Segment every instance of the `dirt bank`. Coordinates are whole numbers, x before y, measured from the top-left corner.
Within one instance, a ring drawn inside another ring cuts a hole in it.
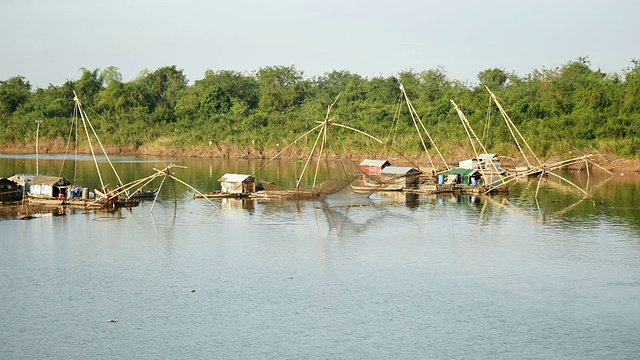
[[[105,150],[112,155],[142,155],[166,158],[187,158],[191,157],[202,158],[257,159],[270,159],[278,154],[283,148],[277,147],[272,149],[254,148],[245,148],[229,144],[216,144],[200,146],[189,146],[182,148],[167,146],[161,143],[138,147],[132,146],[105,146]],[[377,152],[362,152],[354,151],[346,155],[353,161],[358,163],[363,159],[388,159],[396,166],[412,165],[429,166],[430,162],[428,157],[424,154],[402,155]],[[608,154],[595,154],[589,159],[593,162],[612,172],[640,172],[640,159],[629,159],[616,157]],[[55,141],[44,141],[39,147],[39,154],[61,154],[66,152],[66,142]],[[0,145],[0,153],[9,154],[32,154],[36,151],[32,145],[10,144]],[[308,153],[300,147],[293,146],[279,156],[283,159],[294,160],[306,160]],[[502,155],[501,160],[502,167],[509,168],[526,165],[525,161]],[[446,158],[448,164],[456,164],[460,160],[468,157],[464,149],[459,148]],[[563,156],[557,155],[545,159],[545,163],[552,163],[578,156],[574,155],[570,156]],[[433,155],[433,161],[436,166],[443,165],[441,160]],[[584,163],[577,163],[570,166],[575,169],[584,168]],[[77,150],[84,154],[90,154],[90,148]]]

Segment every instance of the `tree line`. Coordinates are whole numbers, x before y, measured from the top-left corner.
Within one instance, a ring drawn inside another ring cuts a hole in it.
[[[222,145],[254,150],[274,148],[290,142],[314,127],[327,116],[327,106],[335,102],[329,116],[339,123],[362,130],[406,153],[421,153],[422,145],[400,90],[401,83],[437,147],[446,155],[467,143],[467,135],[450,100],[455,101],[489,150],[504,155],[515,155],[517,148],[495,105],[491,104],[485,86],[495,93],[506,112],[539,156],[600,152],[633,158],[640,154],[640,61],[632,60],[631,65],[621,73],[609,74],[592,69],[588,58],[578,58],[557,68],[536,70],[522,77],[494,67],[478,73],[478,84],[473,85],[450,78],[443,68],[400,72],[396,76],[367,78],[345,71],[334,71],[310,78],[294,66],[268,66],[252,72],[209,70],[191,85],[183,72],[174,65],[151,71],[145,70],[134,80],[124,83],[117,67],[90,70],[83,68],[81,78],[35,90],[25,77],[16,76],[0,82],[0,144],[34,143],[35,139],[35,120],[44,120],[38,132],[41,139],[66,139],[69,131],[69,120],[74,110],[73,90],[77,93],[103,142],[110,145],[147,146],[157,145],[177,147]],[[332,142],[346,151],[373,151],[381,145],[356,133],[340,128],[332,132]],[[300,143],[310,149],[316,139],[310,135]]]

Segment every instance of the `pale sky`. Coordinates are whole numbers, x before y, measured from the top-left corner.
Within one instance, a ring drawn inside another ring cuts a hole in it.
[[[393,76],[403,71],[412,70],[417,72],[442,67],[451,79],[475,83],[479,72],[493,67],[524,76],[536,70],[553,69],[582,57],[588,58],[592,69],[610,73],[621,73],[632,64],[632,59],[640,59],[640,0],[548,0],[526,1],[512,0],[458,1],[402,0],[325,0],[319,1],[287,0],[181,0],[0,0],[0,81],[22,74],[34,87],[60,86],[67,80],[78,80],[81,76],[81,67],[91,70],[114,66],[119,69],[125,82],[135,79],[141,71],[174,65],[183,70],[190,83],[203,78],[206,70],[231,70],[251,72],[267,66],[294,66],[308,78],[336,70],[345,70],[364,77]]]

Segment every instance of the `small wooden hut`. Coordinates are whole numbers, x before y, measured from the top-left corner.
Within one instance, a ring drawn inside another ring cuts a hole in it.
[[[0,178],[0,202],[9,202],[21,200],[22,196],[22,192],[18,185],[15,181],[10,180],[6,178]]]
[[[388,160],[378,160],[364,159],[359,165],[362,172],[366,175],[380,175],[382,169],[391,165]]]
[[[479,169],[452,168],[447,174],[447,184],[456,184],[470,186],[476,186],[481,183],[482,175]]]
[[[249,194],[255,192],[255,179],[252,175],[238,174],[228,174],[223,175],[219,180],[221,186],[221,190],[223,193],[236,194]]]
[[[380,172],[380,182],[399,188],[398,190],[409,188],[417,188],[420,180],[419,178],[422,172],[420,170],[413,167],[408,167],[386,166]]]
[[[61,177],[47,176],[35,176],[29,183],[29,195],[40,197],[51,197],[55,198],[62,197],[66,197],[67,195],[68,186],[71,185],[69,181]]]
[[[20,191],[27,192],[29,191],[29,184],[32,179],[38,175],[35,174],[15,174],[9,177],[8,178],[8,179],[15,182],[18,186]]]

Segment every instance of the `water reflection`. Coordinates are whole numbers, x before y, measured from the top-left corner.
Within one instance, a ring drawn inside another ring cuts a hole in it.
[[[246,210],[250,214],[254,214],[255,210],[256,199],[241,198],[240,199],[234,198],[222,198],[221,201],[221,209],[226,210]]]
[[[425,205],[467,204],[476,208],[473,212],[481,222],[499,221],[501,211],[511,211],[544,223],[583,222],[603,217],[621,220],[640,230],[640,217],[637,210],[640,203],[640,175],[636,173],[610,175],[601,171],[568,171],[559,173],[578,186],[589,190],[589,196],[585,197],[578,191],[554,178],[546,178],[540,181],[536,178],[522,179],[511,187],[509,193],[491,196],[445,195],[432,197],[419,194],[398,192],[378,193],[365,197],[346,195],[342,192],[330,196],[322,206],[332,208],[365,206],[383,204],[401,205],[414,211]],[[227,172],[252,174],[260,169],[255,179],[272,181],[284,186],[293,187],[302,165],[285,161],[274,161],[264,166],[264,160],[242,159],[238,160],[197,158],[197,159],[170,160],[186,167],[174,170],[177,177],[204,193],[220,190],[218,179]],[[59,174],[68,178],[75,176],[76,181],[90,188],[98,186],[99,182],[93,162],[83,158],[72,167],[62,169],[62,155],[44,155],[40,156],[40,172],[44,174]],[[167,160],[144,157],[124,157],[114,157],[116,170],[125,181],[146,177],[155,172],[154,168],[164,166]],[[159,194],[155,212],[162,208],[162,217],[176,218],[175,212],[181,208],[174,203],[175,198],[179,203],[192,198],[194,191],[179,183],[172,186],[165,186]],[[5,177],[13,174],[35,172],[35,155],[2,155],[0,159],[0,176]],[[262,204],[250,200],[226,199],[218,202],[224,210],[242,210],[254,215]],[[118,181],[106,174],[104,182],[114,184]],[[144,207],[134,212],[149,212],[148,206]],[[210,216],[210,205],[201,207]],[[315,180],[309,175],[309,179],[302,179],[306,183],[311,183]],[[300,204],[295,204],[294,211],[300,211]],[[130,214],[112,215],[115,216],[129,216]]]
[[[352,358],[422,358],[427,348],[438,358],[509,358],[634,359],[637,353],[640,246],[638,183],[628,177],[591,177],[589,198],[554,184],[543,185],[536,204],[537,179],[517,183],[509,193],[489,197],[453,194],[434,196],[396,192],[366,196],[338,193],[322,201],[260,201],[248,199],[219,199],[217,209],[182,186],[161,195],[151,214],[149,200],[134,208],[101,213],[70,210],[66,216],[43,215],[31,221],[1,221],[0,300],[6,312],[0,332],[6,358],[84,357],[97,358],[139,353],[141,358],[158,358],[178,352],[181,358],[259,358],[268,352],[278,358]],[[178,175],[206,192],[223,172],[250,172],[251,162],[228,163],[202,159],[188,162]],[[281,164],[275,176],[290,173],[295,181],[295,165]],[[122,176],[146,173],[148,164],[139,163]],[[575,183],[587,184],[583,173],[576,173]],[[107,324],[105,320],[119,318],[118,324]],[[7,171],[6,163],[0,160],[0,170]]]

